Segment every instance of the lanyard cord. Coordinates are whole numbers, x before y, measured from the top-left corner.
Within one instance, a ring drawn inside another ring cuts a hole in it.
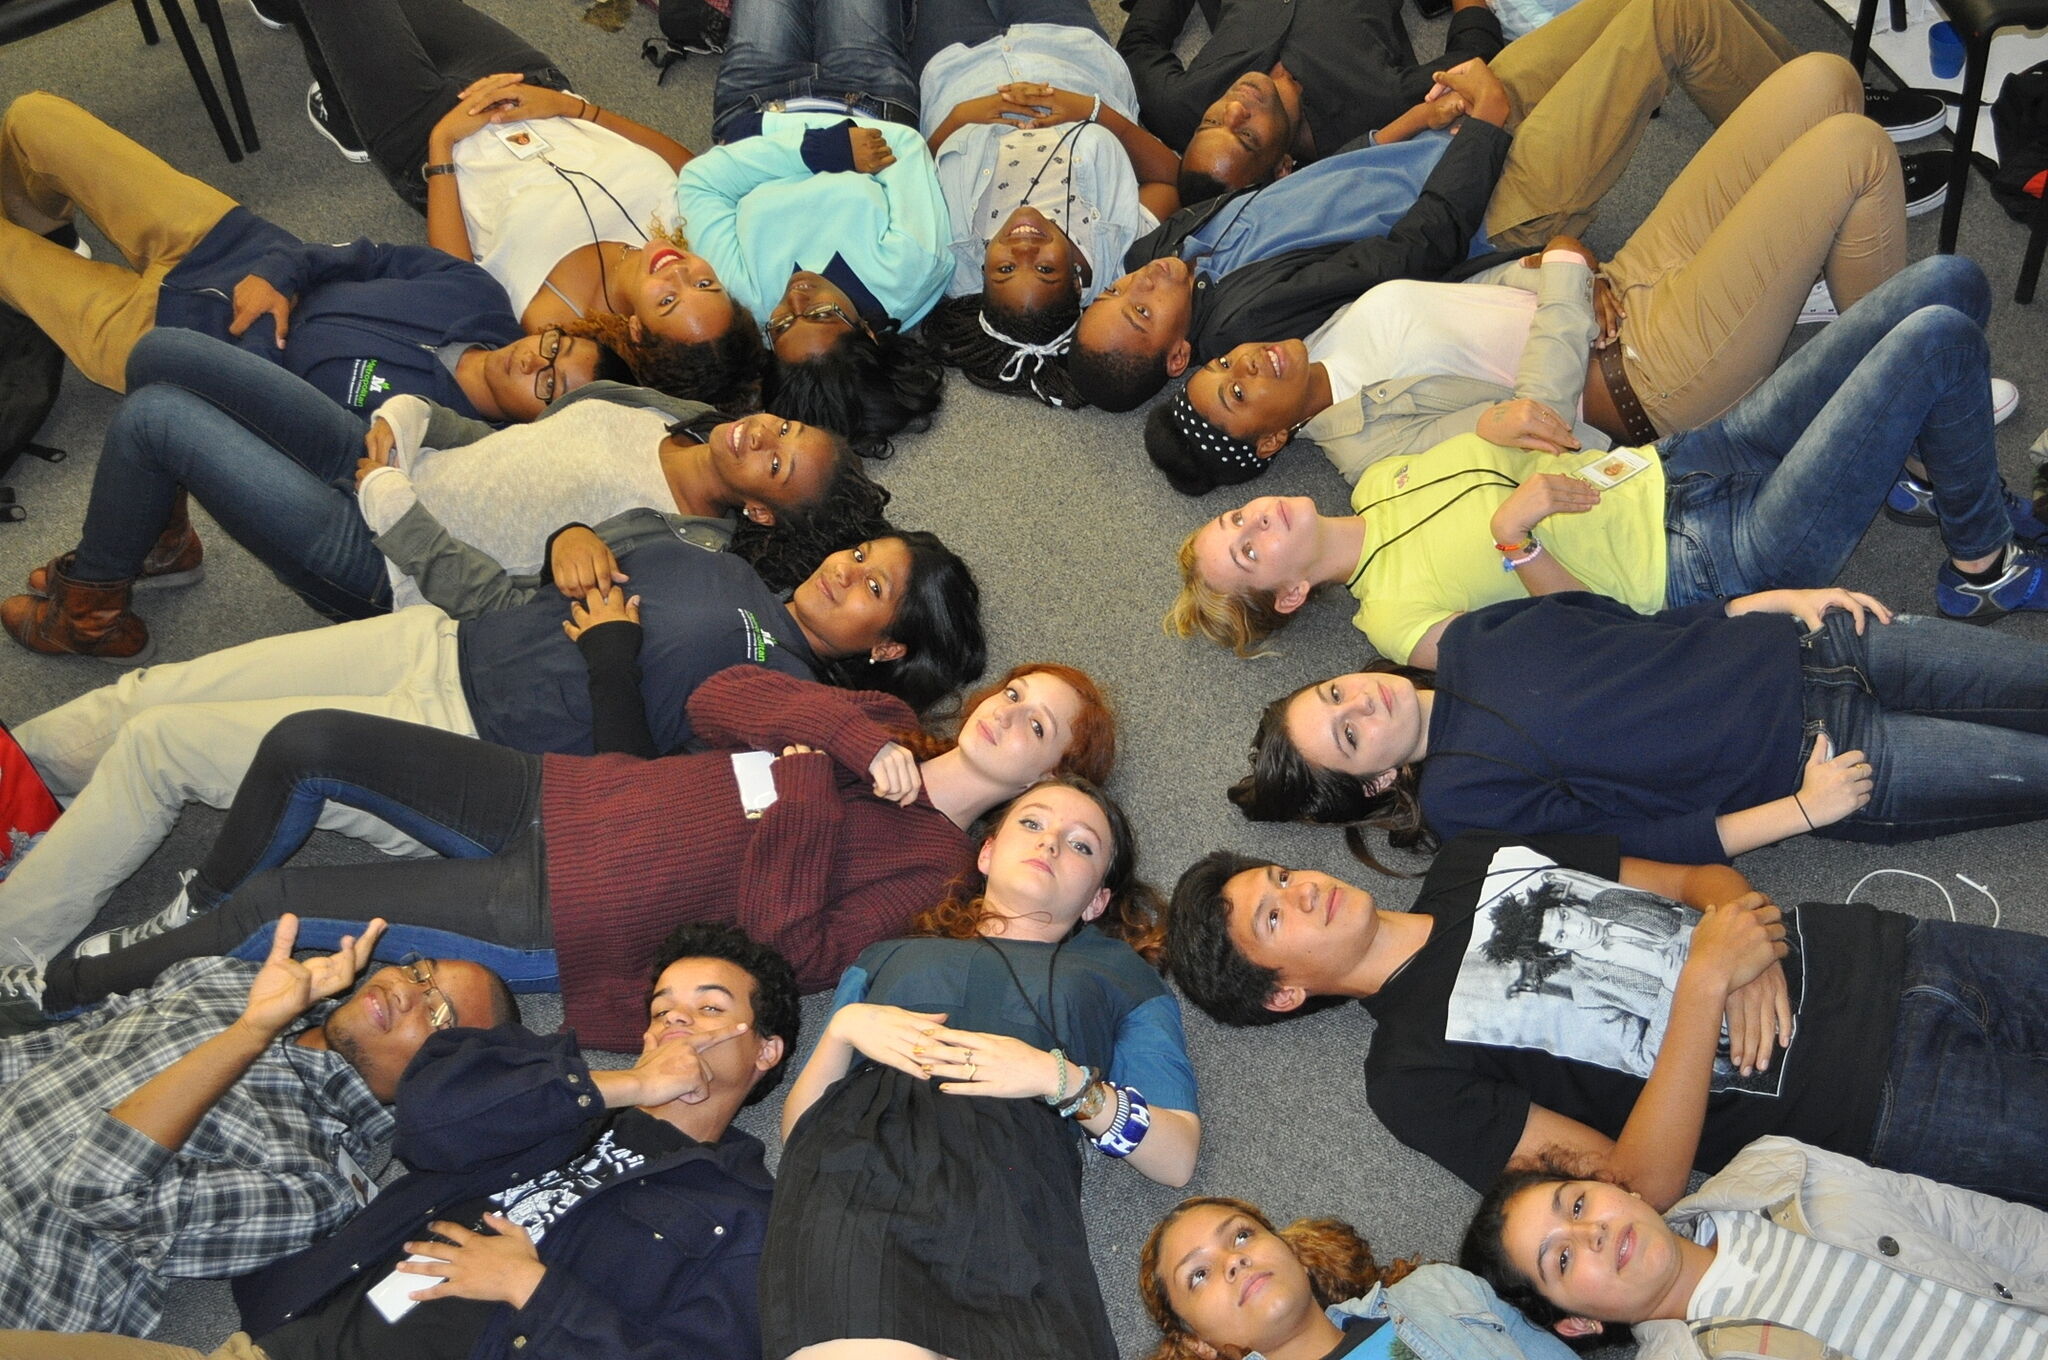
[[[1053,1041],[1054,1047],[1064,1049],[1057,1028],[1045,1011],[1041,1009],[1024,986],[1014,964],[1002,948],[986,936],[979,936],[980,942],[993,950],[1004,964],[1018,993],[1046,1033]],[[1046,990],[1047,1003],[1051,1005],[1057,961],[1070,935],[1061,939],[1055,946],[1048,963]]]
[[[1457,493],[1415,523],[1376,546],[1347,581],[1347,588],[1355,588],[1377,556],[1387,548],[1420,529],[1468,495],[1493,487],[1517,488],[1520,484],[1497,470],[1486,468],[1464,468],[1451,472],[1368,503],[1354,511],[1358,517],[1379,506],[1461,476],[1483,475],[1492,479],[1474,484]]]
[[[643,246],[648,240],[647,235],[624,206],[601,180],[579,169],[565,169],[543,156],[544,162],[574,193],[588,224],[600,274],[600,287],[604,310],[611,310],[606,267],[600,237],[586,198],[571,176],[576,175],[588,180],[612,202],[628,225],[639,235]]]

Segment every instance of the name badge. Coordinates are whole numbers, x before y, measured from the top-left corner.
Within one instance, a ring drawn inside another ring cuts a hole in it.
[[[742,806],[747,820],[757,820],[779,799],[773,772],[774,754],[763,751],[733,753],[731,760]]]
[[[1634,449],[1618,448],[1595,456],[1578,470],[1578,476],[1599,489],[1609,489],[1629,479],[1649,466],[1649,459]]]
[[[525,160],[542,154],[551,149],[551,144],[525,121],[516,123],[487,125],[492,134],[518,159]]]
[[[334,1158],[336,1168],[353,1195],[359,1208],[368,1205],[378,1192],[378,1187],[375,1182],[362,1168],[345,1147],[338,1147]]]

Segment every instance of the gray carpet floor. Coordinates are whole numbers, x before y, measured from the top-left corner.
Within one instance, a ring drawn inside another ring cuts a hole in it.
[[[1252,663],[1162,636],[1158,618],[1175,591],[1172,549],[1195,522],[1243,499],[1222,491],[1198,503],[1174,494],[1143,458],[1139,416],[1057,412],[955,381],[932,432],[903,440],[898,457],[879,468],[901,523],[937,530],[976,566],[987,604],[993,670],[1040,656],[1082,665],[1103,681],[1121,712],[1122,757],[1112,786],[1135,816],[1148,874],[1165,888],[1201,852],[1226,845],[1350,877],[1396,907],[1412,900],[1414,882],[1379,878],[1349,860],[1336,833],[1247,825],[1223,799],[1223,787],[1241,773],[1255,715],[1266,700],[1307,680],[1357,668],[1370,654],[1336,603],[1323,604],[1285,634],[1281,655]],[[1461,1183],[1387,1135],[1366,1108],[1359,1064],[1372,1026],[1350,1006],[1271,1031],[1229,1032],[1189,1008],[1187,1034],[1203,1087],[1204,1150],[1190,1193],[1234,1194],[1261,1202],[1277,1217],[1338,1213],[1361,1225],[1383,1254],[1450,1254],[1473,1202]],[[70,96],[173,162],[309,239],[423,240],[423,226],[369,167],[344,163],[308,125],[301,108],[307,77],[294,40],[259,27],[243,5],[227,7],[264,147],[238,165],[227,164],[172,47],[144,48],[128,5],[122,4],[0,52],[0,100],[40,87]],[[2048,932],[2048,826],[1971,834],[1893,850],[1805,840],[1749,855],[1741,867],[1780,900],[1840,899],[1871,868],[1906,867],[1947,881],[1966,920],[1988,921],[1990,905],[1951,877],[1966,872],[1999,896],[2006,926]],[[582,0],[476,0],[552,54],[588,97],[704,146],[714,60],[693,57],[660,86],[636,54],[654,22],[644,7],[615,35],[580,21]],[[2033,476],[2026,450],[2048,416],[2048,301],[2023,309],[2010,301],[2025,237],[1978,182],[1969,198],[1960,243],[1992,277],[1994,370],[2020,384],[2022,407],[1998,433],[2007,480],[2023,488]],[[140,604],[169,661],[277,633],[322,625],[314,615],[201,516],[209,576],[195,588],[148,594]],[[8,477],[31,511],[27,523],[0,526],[0,584],[9,585],[75,540],[101,436],[118,398],[72,373],[42,439],[71,452],[62,465],[26,460]],[[1123,1352],[1142,1355],[1153,1338],[1135,1293],[1135,1256],[1147,1230],[1180,1194],[1095,1158],[1086,1187],[1091,1248]],[[1667,102],[1588,241],[1610,255],[1708,133],[1706,122],[1681,95]],[[1931,611],[1938,539],[1878,520],[1842,579],[1903,609]],[[0,719],[16,723],[116,676],[102,662],[43,658],[0,644]],[[112,901],[101,924],[138,919],[166,901],[178,869],[198,862],[219,814],[193,808],[169,843]],[[161,1338],[211,1348],[233,1327],[225,1286],[203,1282],[177,1288]],[[1847,52],[1847,32],[1810,0],[1756,0],[1802,49]],[[1306,451],[1286,456],[1258,491],[1310,494],[1332,512],[1345,504],[1345,487],[1321,459]],[[1881,877],[1862,898],[1929,916],[1946,910],[1925,884]],[[365,857],[358,847],[328,836],[304,853],[323,861]],[[1912,257],[1933,252],[1938,215],[1911,222]],[[773,1148],[777,1101],[743,1118]],[[2023,617],[1998,626],[2048,642],[2048,620]],[[1415,23],[1419,51],[1441,51],[1441,24]],[[530,1007],[537,1028],[560,1021],[552,996]],[[813,1037],[825,1007],[815,996],[804,1012]],[[1122,16],[1097,0],[1112,33]]]

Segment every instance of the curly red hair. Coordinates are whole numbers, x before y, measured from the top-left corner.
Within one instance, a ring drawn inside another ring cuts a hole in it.
[[[967,714],[1017,680],[1030,674],[1045,674],[1060,680],[1073,689],[1081,703],[1065,750],[1049,775],[1077,774],[1097,786],[1108,781],[1116,756],[1115,717],[1099,687],[1085,672],[1058,662],[1027,662],[1012,668],[1001,678],[966,697],[959,712]],[[957,746],[957,736],[940,736],[916,729],[898,734],[898,739],[919,760],[931,759]]]
[[[1143,1303],[1162,1336],[1149,1360],[1242,1360],[1235,1348],[1213,1346],[1192,1333],[1170,1304],[1159,1259],[1164,1232],[1184,1214],[1199,1207],[1216,1207],[1244,1216],[1285,1241],[1307,1271],[1315,1301],[1323,1307],[1366,1294],[1375,1284],[1392,1286],[1422,1264],[1418,1258],[1397,1260],[1381,1268],[1368,1244],[1350,1224],[1334,1218],[1299,1219],[1279,1229],[1253,1203],[1226,1197],[1192,1197],[1181,1202],[1151,1231],[1140,1252],[1139,1285]]]

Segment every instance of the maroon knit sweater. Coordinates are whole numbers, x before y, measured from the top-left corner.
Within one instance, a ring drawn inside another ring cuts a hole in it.
[[[874,797],[867,767],[893,732],[915,727],[913,711],[891,695],[841,690],[747,664],[726,669],[699,685],[687,704],[696,737],[719,750],[647,760],[625,755],[543,756],[541,805],[553,928],[566,1021],[586,1046],[637,1052],[647,1023],[646,997],[655,950],[675,925],[693,921],[732,922],[789,957],[804,992],[828,989],[867,945],[902,934],[914,913],[939,901],[949,883],[973,865],[968,837],[921,794],[906,808]],[[745,819],[729,759],[732,750],[779,750],[794,743],[816,750],[775,761],[777,800],[757,821]]]

